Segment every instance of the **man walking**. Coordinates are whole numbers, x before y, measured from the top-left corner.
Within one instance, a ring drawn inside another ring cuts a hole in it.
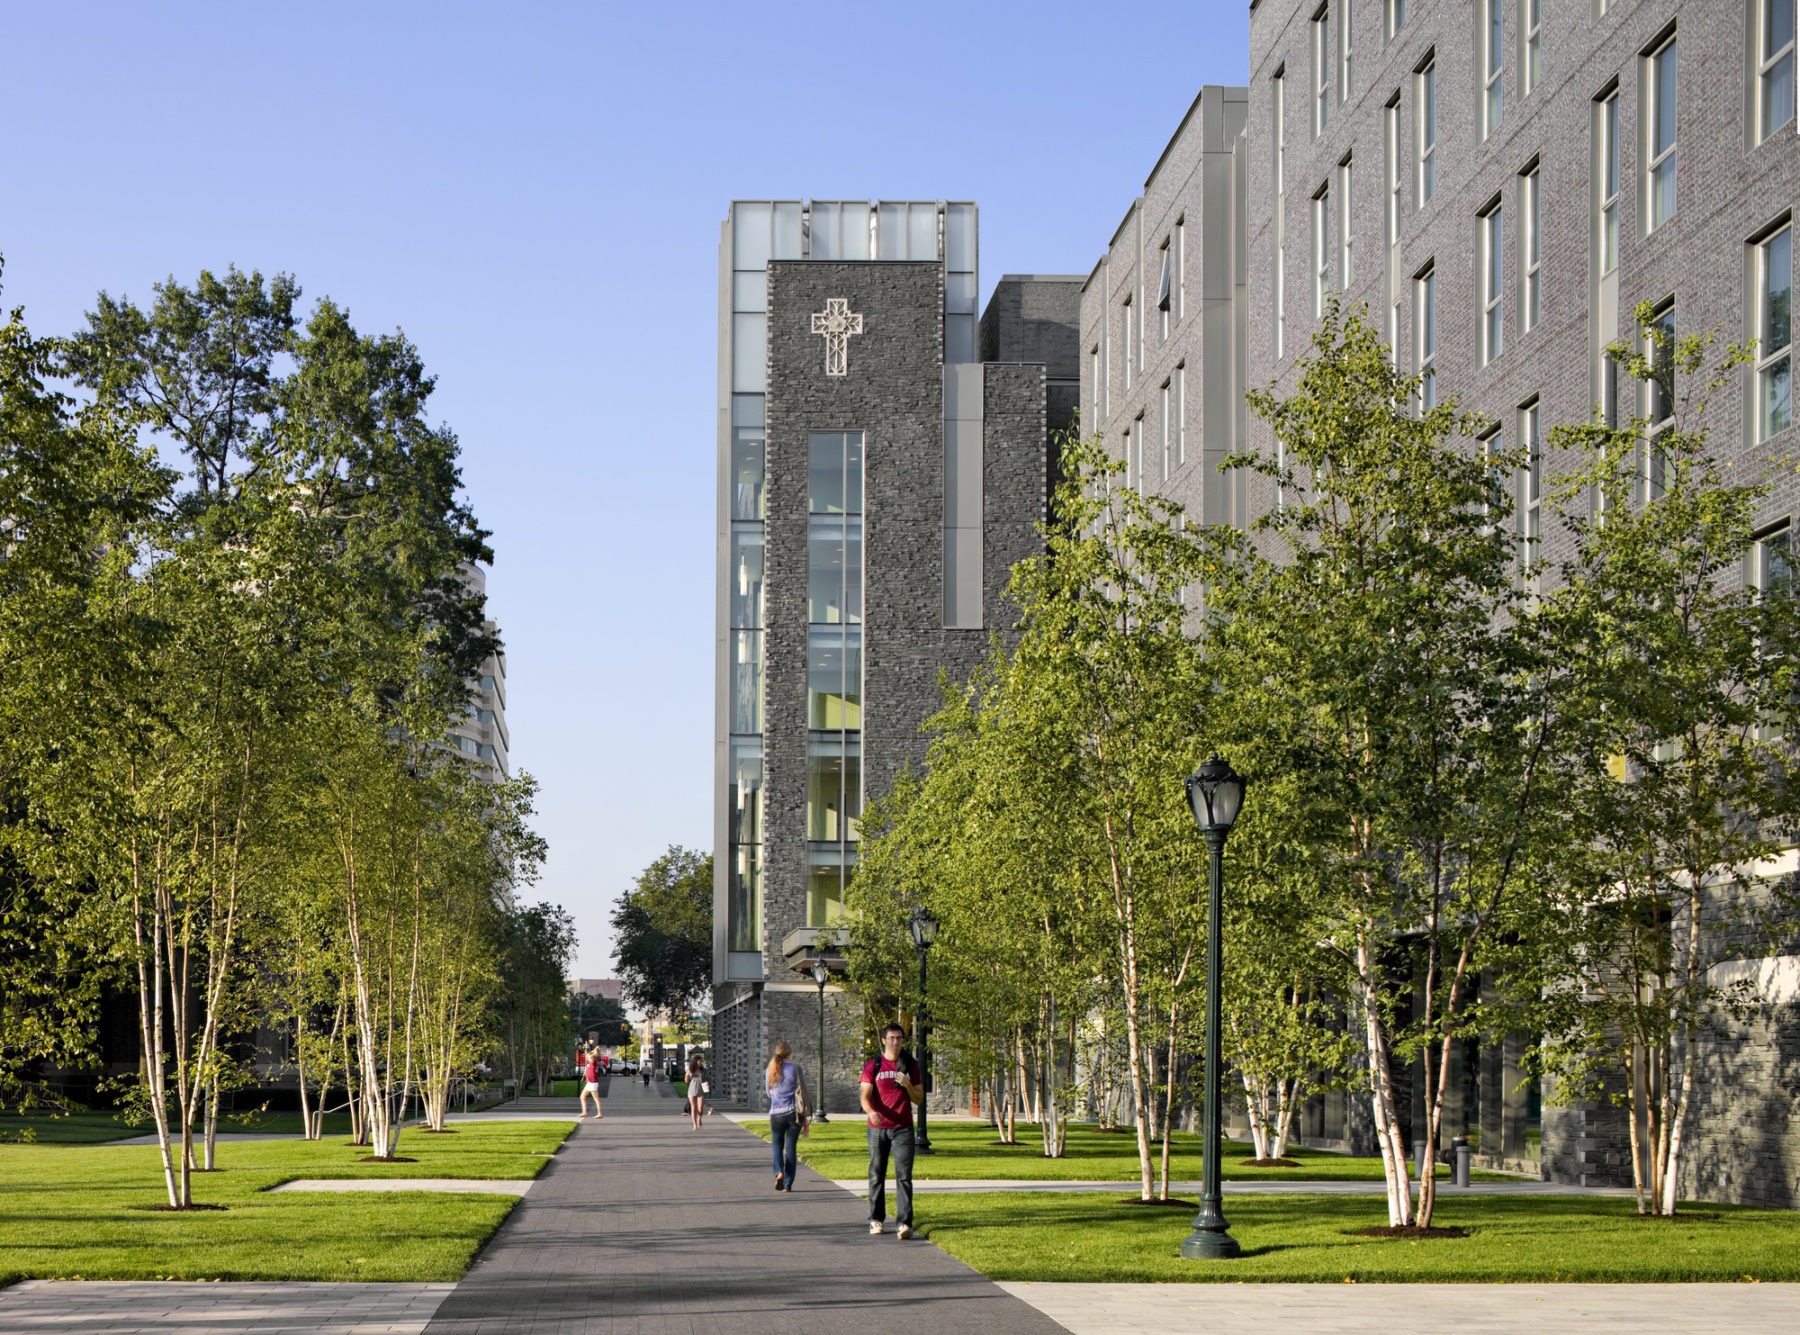
[[[897,1237],[903,1241],[912,1235],[912,1173],[914,1157],[913,1104],[923,1102],[925,1092],[917,1063],[903,1053],[904,1031],[898,1023],[889,1023],[882,1032],[883,1054],[866,1062],[861,1078],[861,1105],[868,1118],[870,1235],[882,1234],[885,1221],[885,1182],[890,1155],[893,1161],[897,1201]]]

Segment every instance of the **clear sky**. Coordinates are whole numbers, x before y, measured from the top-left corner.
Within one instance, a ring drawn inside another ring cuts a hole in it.
[[[229,265],[295,274],[310,301],[328,294],[366,331],[404,328],[439,379],[432,412],[461,435],[465,484],[497,550],[488,594],[508,647],[511,757],[543,785],[538,824],[551,852],[537,896],[565,904],[579,921],[578,975],[610,975],[609,904],[671,842],[705,848],[710,841],[717,238],[732,197],[969,198],[980,203],[982,299],[1002,273],[1089,271],[1201,84],[1245,80],[1247,0],[1190,0],[1185,4],[619,5],[179,4],[8,4],[0,59],[11,123],[0,147],[0,231],[6,306],[22,304],[36,333],[71,331],[101,289],[147,302],[153,281]]]

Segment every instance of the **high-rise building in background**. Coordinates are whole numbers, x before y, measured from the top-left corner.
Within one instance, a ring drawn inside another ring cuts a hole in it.
[[[1010,624],[1002,600],[1011,564],[1040,549],[1053,381],[1060,419],[1073,407],[1078,278],[1003,278],[991,320],[978,325],[977,208],[964,201],[735,201],[723,225],[720,249],[718,558],[715,828],[714,1084],[725,1099],[751,1100],[771,1043],[784,1036],[802,1053],[815,1046],[817,991],[806,970],[819,955],[842,967],[836,924],[857,858],[864,791],[882,791],[907,760],[924,760],[919,724],[939,707],[938,671],[965,676],[985,654],[989,632]],[[833,1107],[855,1108],[860,1049],[842,1051],[834,1026],[822,1082]],[[1030,362],[979,361],[981,348],[1029,350]]]
[[[503,651],[490,656],[484,663],[471,685],[471,699],[465,715],[450,728],[449,744],[479,764],[491,776],[501,778],[509,776],[509,736],[505,720],[506,696],[506,659]],[[486,596],[486,571],[478,564],[465,564],[461,576],[472,591]],[[492,636],[499,630],[492,618],[483,622],[483,630]]]

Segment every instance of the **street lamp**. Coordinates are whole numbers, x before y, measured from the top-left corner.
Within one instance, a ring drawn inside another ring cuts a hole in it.
[[[920,1105],[915,1153],[920,1154],[934,1153],[928,1134],[928,1097],[930,1089],[928,1040],[927,976],[927,952],[937,937],[939,922],[923,905],[915,909],[908,922],[908,928],[919,954],[920,978],[920,998],[917,1025],[917,1060],[927,1097]]]
[[[1230,1236],[1222,1208],[1220,1161],[1222,1127],[1220,1113],[1222,928],[1221,923],[1222,849],[1242,804],[1246,780],[1216,755],[1185,781],[1191,811],[1210,848],[1208,923],[1207,1011],[1206,1016],[1202,1202],[1189,1236],[1181,1243],[1180,1254],[1187,1259],[1226,1259],[1240,1255],[1240,1245]]]
[[[819,989],[819,1052],[817,1107],[813,1119],[822,1124],[829,1121],[825,1106],[825,988],[830,977],[830,969],[823,958],[814,958],[811,967],[812,976]]]

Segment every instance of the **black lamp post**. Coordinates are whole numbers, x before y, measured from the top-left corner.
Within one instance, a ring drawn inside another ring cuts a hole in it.
[[[825,988],[830,977],[830,969],[823,958],[814,958],[811,967],[811,974],[819,989],[819,1052],[817,1106],[813,1120],[823,1124],[829,1121],[825,1106],[825,1005],[824,1000]]]
[[[939,923],[924,906],[915,909],[908,922],[908,928],[919,954],[920,978],[920,998],[917,1025],[917,1059],[927,1098],[920,1103],[915,1153],[933,1154],[928,1132],[928,1097],[931,1086],[929,1070],[927,980],[927,954],[936,937]]]
[[[1205,1056],[1202,1201],[1190,1235],[1180,1245],[1181,1256],[1191,1259],[1225,1259],[1240,1255],[1240,1245],[1230,1236],[1223,1212],[1220,1173],[1221,1135],[1221,978],[1222,964],[1221,891],[1223,846],[1242,804],[1246,780],[1215,755],[1186,780],[1186,791],[1193,815],[1208,843],[1210,856]]]

